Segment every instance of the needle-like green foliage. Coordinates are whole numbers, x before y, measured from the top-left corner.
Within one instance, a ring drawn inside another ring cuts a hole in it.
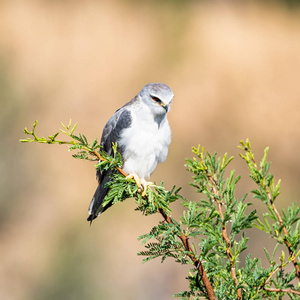
[[[180,188],[173,187],[169,192],[164,188],[163,183],[148,188],[145,197],[141,195],[134,181],[126,178],[122,172],[122,159],[117,150],[117,145],[113,145],[114,151],[113,157],[108,156],[100,147],[96,139],[91,144],[83,134],[74,135],[77,123],[73,128],[70,121],[66,127],[63,123],[63,129],[47,138],[40,138],[35,134],[37,120],[31,132],[25,128],[24,133],[30,136],[20,142],[35,142],[49,144],[67,144],[70,151],[75,151],[74,158],[97,161],[96,168],[117,170],[108,184],[110,190],[104,201],[104,205],[121,202],[129,198],[134,198],[137,204],[136,210],[141,211],[144,215],[161,214],[162,220],[147,233],[139,237],[145,249],[139,252],[145,262],[159,257],[163,263],[168,257],[181,264],[190,264],[191,268],[187,277],[190,288],[173,296],[183,299],[279,299],[288,294],[289,299],[299,299],[300,293],[299,281],[300,277],[299,266],[300,244],[300,207],[294,203],[279,213],[274,203],[278,198],[280,190],[280,180],[275,185],[274,177],[270,172],[270,164],[267,160],[268,147],[266,148],[262,160],[256,163],[249,140],[240,142],[241,156],[247,163],[251,177],[257,186],[252,192],[254,204],[247,201],[247,194],[238,199],[235,194],[236,187],[242,177],[227,169],[233,157],[228,158],[226,154],[221,157],[204,152],[204,147],[193,148],[194,158],[185,160],[187,169],[192,175],[196,196],[194,200],[185,199],[180,193]],[[248,238],[249,229],[256,230],[257,235],[262,234],[277,241],[275,248],[270,253],[265,244],[260,246],[264,249],[268,265],[262,266],[261,259],[254,257],[247,251],[248,243],[256,243]],[[177,220],[171,216],[171,203],[180,200],[183,207],[182,216]],[[259,219],[254,205],[258,199],[267,207],[263,217]],[[69,137],[68,141],[57,140],[59,132]],[[278,252],[278,244],[283,245],[287,251]]]

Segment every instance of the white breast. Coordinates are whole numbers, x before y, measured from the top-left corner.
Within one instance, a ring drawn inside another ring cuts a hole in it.
[[[168,152],[168,148],[171,141],[171,131],[166,116],[159,126],[153,119],[153,117],[145,112],[144,114],[139,111],[138,114],[132,112],[132,123],[131,127],[123,131],[119,144],[123,147],[124,151],[123,155],[124,163],[123,170],[129,174],[135,173],[142,178],[148,178],[152,174],[156,167],[158,162],[165,162]]]

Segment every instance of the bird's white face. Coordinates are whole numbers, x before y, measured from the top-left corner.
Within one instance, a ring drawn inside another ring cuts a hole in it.
[[[148,84],[141,90],[140,95],[143,102],[150,108],[154,115],[164,115],[170,110],[170,106],[172,102],[174,95],[171,89],[166,85],[162,83],[151,83],[149,84]]]

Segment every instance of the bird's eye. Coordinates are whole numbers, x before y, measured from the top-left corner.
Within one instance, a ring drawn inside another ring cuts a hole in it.
[[[154,101],[159,103],[163,102],[157,97],[153,96],[151,96]]]

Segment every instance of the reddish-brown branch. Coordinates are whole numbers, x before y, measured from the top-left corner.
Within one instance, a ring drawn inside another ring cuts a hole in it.
[[[106,161],[106,159],[104,159],[96,150],[92,152],[94,153],[93,154],[96,156],[97,156],[98,159],[102,161]],[[127,177],[127,175],[121,168],[117,167],[115,167],[119,172],[120,173],[124,176]]]
[[[273,292],[278,292],[289,293],[297,295],[300,295],[300,292],[295,290],[289,289],[291,288],[287,289],[283,289],[273,288],[264,287],[265,292],[266,291]]]
[[[279,266],[274,270],[272,271],[266,281],[259,286],[258,290],[257,294],[258,293],[262,290],[266,288],[265,287],[271,280],[275,273],[282,269],[282,266],[281,265]]]
[[[279,222],[283,229],[284,235],[285,235],[284,242],[289,251],[289,255],[293,257],[295,254],[295,253],[292,249],[292,247],[288,240],[286,238],[289,234],[284,224],[280,214],[275,206],[272,196],[270,192],[267,193],[270,204]],[[299,281],[300,279],[300,268],[297,262],[297,260],[295,257],[292,261],[293,264],[295,269],[295,274],[298,279]]]
[[[93,153],[96,157],[97,155],[97,158],[101,161],[105,161],[107,160],[103,158],[99,153],[99,151],[98,153],[95,149],[93,152]]]
[[[188,255],[191,260],[194,264],[194,265],[197,269],[200,277],[203,283],[207,293],[209,299],[217,299],[214,293],[214,291],[210,283],[205,270],[202,263],[199,259],[197,259],[192,250],[188,239],[184,234],[182,231],[179,237],[186,251],[188,251]],[[163,217],[166,222],[170,224],[174,224],[171,217],[167,215],[163,209],[159,207],[159,211]]]
[[[286,289],[274,288],[266,287],[266,285],[270,283],[271,280],[275,273],[282,269],[282,266],[278,266],[275,270],[271,272],[267,280],[258,288],[258,293],[261,290],[263,290],[271,292],[277,292],[290,293],[298,295],[300,295],[300,292],[289,288],[290,289]]]
[[[196,258],[192,250],[189,242],[187,237],[181,231],[181,235],[179,237],[186,251],[190,252],[187,254],[194,264],[198,271],[200,277],[202,281],[207,292],[208,297],[210,300],[217,299],[214,293],[214,291],[210,283],[205,270],[200,260]],[[163,217],[166,222],[170,224],[174,224],[170,216],[168,216],[162,208],[159,208],[159,212]],[[93,151],[93,153],[99,160],[104,161],[106,160],[96,151]],[[120,168],[116,167],[116,168],[123,176],[127,177],[129,175],[125,172]]]
[[[220,201],[219,201],[217,197],[213,197],[217,205],[218,211],[220,215],[222,222],[222,236],[224,241],[225,241],[227,248],[226,253],[228,258],[230,262],[231,276],[234,281],[236,286],[238,285],[238,280],[237,280],[235,264],[233,260],[233,255],[231,247],[231,243],[229,238],[227,232],[226,226],[224,222],[224,216],[222,210],[222,205]],[[214,194],[217,195],[217,192],[215,180],[210,176],[208,174],[208,179],[209,179],[212,185],[212,189]],[[242,290],[238,288],[237,293],[237,299],[242,299]]]

